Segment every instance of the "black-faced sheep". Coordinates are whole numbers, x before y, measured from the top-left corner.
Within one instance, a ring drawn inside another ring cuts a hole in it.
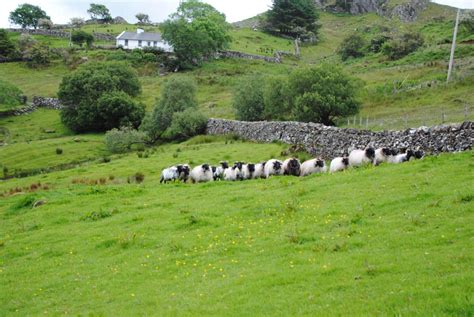
[[[337,157],[333,159],[330,164],[330,173],[332,173],[345,170],[346,169],[349,167],[349,158],[347,157]]]
[[[300,176],[307,176],[316,173],[323,173],[327,172],[327,168],[326,164],[324,160],[320,158],[316,158],[314,159],[308,160],[302,163]]]
[[[160,183],[162,183],[164,182],[165,184],[170,181],[174,181],[174,180],[178,179],[179,175],[178,168],[175,166],[170,167],[165,169],[161,172]]]
[[[224,161],[221,161],[219,166],[215,167],[213,166],[212,168],[213,172],[214,180],[220,180],[224,178],[224,173],[225,169],[229,168],[228,163]]]
[[[360,166],[366,164],[374,163],[375,154],[375,150],[370,147],[364,150],[358,150],[358,149],[351,151],[350,155],[349,156],[349,165],[355,167]]]
[[[242,167],[242,179],[252,179],[254,178],[255,170],[256,165],[252,163],[247,163],[249,164],[244,164]]]
[[[283,162],[279,160],[275,159],[270,159],[272,160],[267,161],[264,168],[264,176],[265,178],[269,178],[272,175],[281,175],[283,174],[283,170],[282,168]]]
[[[177,165],[178,173],[178,179],[183,180],[181,181],[185,182],[188,180],[190,172],[190,166],[187,164],[179,164],[181,165]]]
[[[224,180],[229,181],[235,181],[240,180],[242,179],[241,170],[235,165],[232,167],[230,167],[224,170],[224,177],[223,175]]]
[[[388,162],[389,161],[397,154],[394,150],[384,147],[385,148],[380,148],[376,150],[375,151],[374,165],[378,165],[384,162]]]
[[[253,178],[257,179],[258,178],[263,178],[264,176],[264,169],[266,162],[261,162],[263,163],[259,163],[255,164],[255,170],[253,174]]]
[[[193,183],[207,182],[212,181],[214,180],[212,170],[209,164],[204,164],[194,167],[190,173],[190,178]]]
[[[301,164],[299,160],[295,158],[289,158],[284,161],[282,166],[283,172],[284,175],[288,175],[299,176],[301,172]]]

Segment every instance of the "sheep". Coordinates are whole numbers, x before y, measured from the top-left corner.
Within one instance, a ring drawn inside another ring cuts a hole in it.
[[[385,148],[380,148],[376,150],[375,149],[375,154],[374,165],[378,165],[382,163],[382,162],[386,162],[392,159],[397,153],[396,151],[388,148],[383,147]]]
[[[212,181],[214,180],[212,170],[209,165],[210,164],[204,164],[194,167],[190,173],[190,178],[193,183],[207,182]]]
[[[325,161],[320,158],[316,158],[314,159],[308,160],[302,163],[300,176],[305,176],[316,173],[324,173],[327,171],[327,167],[325,163]]]
[[[164,182],[165,184],[170,181],[173,181],[179,178],[179,174],[177,166],[173,166],[168,168],[167,168],[162,171],[160,179],[160,184]]]
[[[256,165],[252,163],[247,163],[249,164],[244,164],[242,167],[242,175],[241,173],[242,179],[253,179],[254,177],[255,169]]]
[[[413,158],[416,159],[422,159],[425,155],[425,154],[423,150],[418,150],[414,152]]]
[[[330,173],[334,173],[335,172],[344,170],[348,168],[349,164],[349,158],[347,157],[337,157],[333,159],[330,164]]]
[[[282,168],[283,162],[279,160],[275,159],[272,159],[267,162],[266,163],[264,169],[264,176],[265,178],[269,178],[272,175],[279,175],[283,174],[283,170]]]
[[[266,162],[263,162],[255,164],[255,170],[253,174],[253,178],[255,179],[259,178],[263,178],[264,176],[264,169]]]
[[[351,151],[350,155],[349,156],[349,165],[355,167],[360,166],[365,164],[374,163],[375,154],[375,150],[370,147],[364,150],[358,150],[358,149]]]
[[[223,179],[224,175],[224,171],[229,167],[227,162],[223,161],[219,162],[220,166],[214,167],[214,166],[212,167],[214,180],[219,180]]]
[[[190,172],[190,166],[187,164],[179,164],[181,165],[177,165],[178,175],[178,179],[182,180],[185,183],[188,179]]]
[[[284,161],[282,166],[283,172],[284,175],[288,175],[299,176],[301,172],[301,164],[299,160],[295,158],[289,158]]]
[[[233,167],[230,167],[224,170],[223,178],[227,181],[236,181],[241,179],[241,170],[237,167],[239,166],[234,165]]]

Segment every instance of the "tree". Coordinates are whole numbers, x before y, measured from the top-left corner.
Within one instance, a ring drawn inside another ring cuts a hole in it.
[[[81,48],[84,43],[88,46],[86,47],[91,47],[94,40],[94,37],[90,34],[84,31],[80,30],[75,30],[74,32],[73,30],[71,37],[71,41],[75,44],[80,46]]]
[[[23,104],[26,102],[26,97],[20,89],[12,84],[8,82],[1,80],[0,81],[0,105],[17,106]]]
[[[196,83],[192,79],[184,77],[172,77],[164,85],[162,89],[160,98],[157,104],[154,108],[151,114],[146,117],[140,129],[148,134],[152,142],[155,142],[161,138],[166,138],[165,132],[172,124],[173,118],[173,114],[177,112],[182,112],[188,109],[192,109],[197,112],[196,87]]]
[[[53,28],[54,25],[52,21],[48,19],[44,18],[42,18],[38,20],[38,27],[42,28],[43,29],[49,29]]]
[[[166,138],[172,140],[185,140],[197,135],[204,133],[206,129],[208,119],[205,115],[193,108],[189,108],[181,112],[175,112],[173,115],[170,127],[166,130]]]
[[[290,120],[292,119],[290,107],[289,93],[288,88],[288,80],[283,77],[273,77],[265,79],[264,98],[264,102],[265,106],[264,115],[265,119],[270,120]]]
[[[51,61],[51,53],[50,49],[46,44],[42,43],[37,43],[33,45],[30,48],[23,52],[23,54],[24,58],[28,60],[28,66],[33,67],[37,67],[49,65]]]
[[[129,95],[122,91],[114,91],[112,92],[106,93],[99,98],[97,102],[98,115],[104,119],[102,123],[104,130],[108,130],[119,127],[138,127],[145,114],[145,107],[133,100]]]
[[[138,13],[134,16],[137,18],[139,24],[150,24],[151,22],[149,16],[149,15],[142,13]]]
[[[254,77],[244,78],[238,83],[233,99],[233,107],[236,112],[236,117],[238,120],[253,121],[259,121],[264,119],[264,112],[265,108],[264,99],[264,92],[265,82],[261,76],[252,76]]]
[[[38,25],[40,19],[51,19],[39,6],[35,6],[30,4],[22,4],[17,7],[14,11],[10,12],[9,19],[13,24],[19,25],[23,28],[32,27],[36,29]]]
[[[71,18],[70,21],[70,25],[74,27],[75,28],[80,28],[83,24],[84,26],[85,22],[84,19],[79,17],[74,17],[76,18]]]
[[[163,39],[171,44],[180,63],[183,68],[199,65],[205,58],[226,47],[231,40],[231,38],[228,33],[230,27],[225,19],[225,15],[219,12],[209,4],[203,3],[197,0],[186,0],[181,3],[176,13],[172,14],[169,19],[165,21],[161,27]]]
[[[347,60],[350,56],[355,58],[364,56],[366,52],[364,52],[366,45],[364,38],[357,34],[351,34],[343,40],[338,50],[340,56],[343,61]]]
[[[355,87],[350,78],[342,72],[339,68],[326,64],[316,68],[303,69],[295,71],[290,75],[289,82],[290,103],[295,119],[304,122],[318,122],[327,125],[334,125],[337,118],[343,117],[357,113],[359,109],[359,104],[355,97]]]
[[[17,50],[14,44],[9,37],[7,32],[3,29],[0,29],[0,58],[11,58],[16,56],[17,54]]]
[[[280,34],[297,38],[300,37],[311,37],[316,38],[320,27],[317,22],[319,17],[316,8],[314,0],[273,0],[273,4],[271,8],[267,13],[266,26],[267,31],[276,32]],[[312,36],[307,36],[308,32]]]
[[[139,95],[141,91],[140,83],[136,74],[132,69],[125,64],[114,62],[101,62],[103,63],[86,64],[81,66],[74,72],[64,77],[59,87],[58,96],[64,106],[61,112],[61,118],[64,124],[76,132],[103,131],[109,129],[114,125],[129,123],[135,127],[139,124],[136,114],[141,112],[142,105],[136,103],[132,104],[129,99],[121,98],[120,103],[117,97],[123,97],[123,94],[119,96],[110,93],[122,92],[131,97],[135,97]],[[111,103],[120,104],[116,113],[113,107],[105,106],[106,101]],[[129,117],[129,112],[134,113],[133,120]]]
[[[92,19],[99,20],[105,22],[110,22],[112,19],[109,9],[104,5],[91,3],[90,7],[87,11],[89,15],[90,15]]]

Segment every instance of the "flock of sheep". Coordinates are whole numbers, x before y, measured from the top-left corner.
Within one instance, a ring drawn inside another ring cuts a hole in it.
[[[305,176],[316,173],[326,173],[328,169],[324,160],[320,158],[311,159],[302,163],[297,158],[290,158],[283,161],[274,159],[264,162],[255,164],[251,163],[235,162],[232,167],[226,162],[220,162],[218,166],[212,166],[208,164],[204,164],[197,166],[192,169],[189,165],[185,164],[176,165],[163,170],[161,176],[160,183],[178,180],[185,182],[190,179],[192,183],[197,183],[221,180],[232,181],[263,178],[268,178],[273,175],[282,175]],[[363,150],[358,149],[354,150],[347,156],[337,157],[332,160],[329,166],[329,172],[332,173],[344,170],[350,167],[355,167],[367,164],[371,164],[378,165],[384,162],[397,164],[405,162],[411,159],[421,159],[424,155],[423,151],[404,150],[401,154],[396,150],[385,148],[374,149],[369,147]]]

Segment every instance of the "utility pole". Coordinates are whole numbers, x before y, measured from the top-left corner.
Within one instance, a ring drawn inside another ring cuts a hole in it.
[[[450,58],[448,70],[447,81],[448,82],[450,81],[453,67],[454,60],[454,56],[456,43],[456,39],[457,35],[458,27],[459,22],[460,14],[461,9],[458,8],[457,14],[454,31],[452,44]]]

